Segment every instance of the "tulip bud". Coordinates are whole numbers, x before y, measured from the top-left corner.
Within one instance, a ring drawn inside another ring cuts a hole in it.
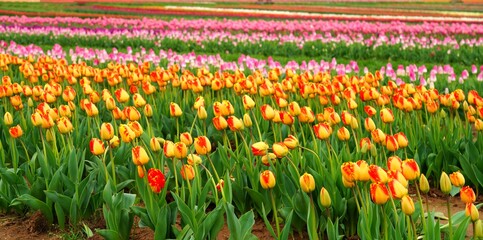
[[[398,150],[399,148],[398,142],[397,141],[395,137],[390,135],[387,135],[385,140],[386,146],[386,147],[388,150],[393,152]]]
[[[201,155],[205,155],[211,152],[211,144],[209,140],[206,136],[201,136],[196,138],[195,139],[194,143],[195,149],[197,154]]]
[[[150,104],[146,104],[144,107],[143,111],[145,116],[148,117],[148,118],[153,116],[153,109],[151,105]]]
[[[446,118],[447,114],[444,110],[445,109],[441,109],[440,113],[440,117],[443,119]]]
[[[397,199],[401,199],[404,196],[408,194],[408,189],[405,187],[404,187],[402,183],[395,179],[393,179],[387,183],[391,192],[393,198]]]
[[[252,121],[249,114],[247,113],[245,113],[243,117],[243,123],[245,127],[251,127],[252,125]]]
[[[115,90],[115,96],[118,101],[118,102],[123,103],[127,102],[128,100],[129,102],[129,93],[125,90],[122,88]]]
[[[284,139],[284,142],[283,142],[288,149],[295,149],[299,144],[298,140],[295,136],[291,135],[288,136],[288,137]]]
[[[482,220],[478,220],[474,222],[475,226],[475,229],[474,236],[476,239],[481,238],[483,238],[483,224]]]
[[[193,139],[189,132],[185,132],[180,134],[180,141],[184,143],[185,144],[187,145],[185,146],[191,146],[192,143],[193,145]]]
[[[461,200],[465,203],[472,203],[476,201],[476,197],[475,193],[472,188],[468,186],[464,186],[460,191],[460,196]]]
[[[190,165],[197,165],[202,163],[202,160],[200,156],[193,154],[188,154],[187,159],[187,163]]]
[[[463,187],[465,183],[465,179],[463,175],[462,175],[460,171],[456,171],[458,172],[453,172],[453,173],[449,175],[451,182],[455,187]]]
[[[100,155],[104,153],[105,149],[104,144],[100,139],[95,138],[91,139],[91,140],[89,145],[91,153],[95,155]]]
[[[4,115],[4,124],[7,126],[9,126],[13,124],[13,118],[10,112],[6,112]]]
[[[281,158],[287,155],[288,153],[288,147],[282,142],[277,142],[279,143],[274,143],[272,146],[272,150],[275,155],[279,158]]]
[[[183,113],[181,109],[177,103],[171,102],[170,107],[170,113],[171,117],[180,117]]]
[[[150,140],[150,147],[153,152],[157,152],[161,150],[161,146],[159,141],[155,138],[157,137],[152,137]]]
[[[143,107],[145,106],[147,102],[146,101],[139,93],[135,93],[133,96],[133,102],[135,107],[138,108]]]
[[[19,126],[21,125],[16,125],[16,126],[9,128],[9,132],[11,137],[14,138],[18,138],[22,136],[23,135],[23,131],[21,127]]]
[[[261,157],[262,164],[264,164],[266,166],[270,166],[270,164],[275,164],[277,157],[278,156],[273,153],[269,153]]]
[[[300,178],[299,180],[300,184],[301,187],[304,192],[308,193],[312,192],[315,188],[315,182],[314,178],[311,174],[307,173],[304,173]]]
[[[419,185],[421,192],[425,193],[429,192],[430,189],[428,180],[427,179],[424,174],[421,174],[420,178],[419,179]]]
[[[378,182],[380,183],[372,183],[370,186],[370,193],[371,199],[374,203],[379,205],[384,204],[389,200],[389,194],[387,189],[384,183]]]
[[[255,105],[255,103],[253,99],[249,96],[248,95],[244,95],[242,98],[243,101],[243,105],[246,110],[248,110],[252,109]]]
[[[320,193],[320,201],[322,206],[326,208],[329,208],[331,205],[331,198],[327,190],[323,187],[322,186]]]
[[[129,128],[134,132],[135,136],[136,137],[140,137],[142,135],[143,131],[141,124],[137,121],[132,121],[128,123]]]
[[[478,220],[479,220],[479,214],[478,210],[474,204],[472,203],[466,203],[465,211],[465,215],[469,217],[470,217],[471,221],[474,222]]]
[[[228,127],[228,123],[224,117],[222,116],[217,116],[212,119],[212,120],[214,127],[219,131],[226,129]]]
[[[385,108],[380,110],[380,116],[383,123],[392,123],[394,120],[394,116],[392,110],[388,108]]]
[[[289,113],[293,116],[298,116],[300,114],[301,110],[299,104],[296,102],[291,102],[291,104],[290,102],[288,106],[289,110]]]
[[[200,120],[203,120],[207,118],[207,113],[205,108],[203,107],[205,106],[200,106],[197,111],[197,115]]]
[[[365,119],[364,124],[364,128],[367,129],[365,130],[370,132],[376,129],[375,123],[374,122],[372,118],[369,117]]]
[[[357,167],[355,163],[351,162],[344,162],[341,166],[341,168],[342,178],[349,182],[352,182],[356,180],[355,177],[356,177],[355,173],[356,167]]]
[[[105,141],[108,140],[112,139],[113,135],[114,137],[114,132],[113,127],[111,123],[102,123],[101,126],[100,131],[100,135],[101,139]]]
[[[350,139],[350,133],[348,129],[344,127],[342,127],[338,129],[337,133],[338,139],[342,141],[346,141]]]
[[[182,178],[189,181],[195,178],[195,173],[194,169],[192,165],[184,164],[181,168],[181,170],[180,170]]]
[[[449,194],[451,190],[451,182],[447,174],[443,171],[440,178],[440,187],[441,191],[445,194]]]
[[[174,144],[174,156],[179,159],[185,158],[187,156],[187,152],[188,150],[186,144],[182,142],[178,142]]]
[[[139,166],[141,165],[137,166],[137,170],[139,178],[144,178],[145,174],[143,166]]]
[[[174,143],[171,141],[165,141],[163,145],[163,152],[164,154],[167,158],[171,158],[175,157],[175,153]]]
[[[332,133],[332,129],[328,124],[324,123],[319,123],[313,126],[314,132],[317,138],[321,139],[322,140],[328,139],[331,133]]]
[[[70,118],[64,117],[61,118],[57,120],[57,125],[58,129],[61,134],[65,134],[71,132],[73,129],[73,125],[69,119]]]
[[[121,136],[121,140],[126,143],[127,143],[131,142],[135,137],[136,139],[136,135],[134,132],[129,126],[125,124],[121,124],[119,127],[119,135]]]
[[[91,102],[87,102],[89,103],[85,103],[85,109],[87,116],[92,117],[97,116],[99,113],[99,111],[95,104]]]
[[[268,144],[264,142],[259,142],[252,144],[251,148],[253,155],[258,156],[262,156],[268,153],[267,152],[267,151],[269,148]]]
[[[274,175],[270,170],[266,170],[260,174],[260,183],[263,189],[269,189],[273,188],[276,184],[276,180]]]
[[[408,140],[406,136],[403,132],[398,132],[400,133],[396,133],[394,136],[396,139],[398,143],[398,145],[400,148],[404,148],[408,146]]]
[[[370,165],[369,168],[368,172],[370,177],[373,182],[380,183],[387,183],[388,181],[388,176],[386,171],[380,167],[376,165]]]
[[[409,195],[405,195],[401,200],[401,205],[403,213],[404,213],[409,216],[413,214],[415,210],[415,206],[413,201],[411,197]]]
[[[239,131],[244,129],[244,125],[242,121],[238,118],[234,116],[229,116],[227,120],[228,125],[231,131]]]
[[[368,163],[364,160],[358,160],[355,164],[359,167],[355,168],[356,173],[355,174],[355,180],[360,181],[369,181],[370,179],[369,171],[369,167]]]
[[[388,158],[387,162],[388,170],[393,171],[402,171],[402,160],[397,156],[392,156]]]
[[[218,192],[222,192],[221,191],[224,187],[224,180],[222,179],[221,178],[217,184],[216,183],[216,188]]]
[[[132,148],[132,159],[134,164],[138,166],[147,164],[149,161],[149,157],[146,151],[143,147],[139,146],[135,146],[137,147]]]
[[[262,115],[262,117],[266,120],[272,120],[275,116],[275,112],[271,106],[267,104],[264,105],[260,107]]]
[[[414,159],[406,159],[406,160],[402,162],[402,172],[405,178],[410,181],[413,180],[414,180],[420,175],[420,171],[419,167],[417,163]]]
[[[353,181],[349,181],[344,177],[342,177],[342,180],[344,187],[349,188],[351,188],[355,186],[355,182]]]
[[[120,145],[120,141],[119,137],[115,136],[109,141],[109,146],[113,149],[119,146]]]

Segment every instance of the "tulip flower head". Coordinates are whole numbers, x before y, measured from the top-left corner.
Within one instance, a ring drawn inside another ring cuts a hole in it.
[[[11,137],[14,138],[18,138],[22,136],[23,135],[23,131],[21,127],[19,126],[21,125],[16,125],[16,126],[9,128],[9,132]]]
[[[257,156],[261,156],[266,155],[269,148],[268,144],[264,142],[259,142],[252,144],[251,148],[253,155]]]
[[[205,155],[211,152],[211,144],[209,140],[206,136],[201,136],[196,138],[195,137],[194,144],[197,155]]]
[[[472,188],[468,186],[465,186],[461,188],[460,193],[460,197],[463,202],[468,204],[469,203],[473,203],[476,201],[476,197],[475,193]]]
[[[132,159],[134,164],[138,166],[147,164],[149,161],[149,157],[146,151],[143,147],[139,146],[137,146],[132,148]]]
[[[104,144],[100,139],[95,138],[91,139],[91,140],[89,145],[91,153],[95,155],[100,155],[104,153],[105,149]]]
[[[467,203],[465,207],[465,215],[469,217],[470,217],[471,221],[474,222],[475,222],[479,220],[479,212],[475,205],[472,203]]]
[[[402,162],[402,172],[404,176],[408,181],[415,180],[420,174],[420,170],[417,162],[413,159],[406,159],[406,160]]]
[[[276,184],[276,180],[274,174],[269,170],[264,170],[260,175],[260,183],[263,189],[272,189]]]
[[[301,187],[304,192],[308,193],[312,192],[315,188],[315,182],[314,178],[311,174],[307,173],[304,173],[300,178],[299,180],[300,184]]]
[[[327,208],[331,206],[331,199],[330,195],[327,190],[323,187],[322,186],[320,193],[320,202],[323,207]]]
[[[171,117],[180,117],[183,113],[181,109],[177,103],[171,102],[170,105],[170,113]]]
[[[389,179],[386,171],[380,167],[376,165],[370,165],[369,168],[368,173],[372,181],[378,183],[387,183]]]
[[[380,182],[378,183],[375,182],[370,185],[370,193],[371,199],[374,203],[379,205],[384,204],[390,199],[388,190],[385,185],[385,184]]]
[[[440,187],[441,191],[445,194],[449,194],[451,190],[451,182],[449,176],[443,171],[440,178]]]
[[[460,171],[456,171],[458,172],[454,172],[449,175],[452,185],[456,187],[463,187],[465,183],[465,179],[463,175],[462,175]]]
[[[181,168],[180,172],[183,179],[186,180],[190,181],[190,180],[194,179],[195,175],[195,173],[194,169],[192,165],[184,164]]]
[[[401,204],[402,212],[409,216],[413,214],[415,210],[415,206],[414,203],[412,199],[409,195],[406,195],[401,198]]]
[[[165,178],[164,174],[158,169],[152,168],[148,170],[148,182],[151,188],[154,193],[158,193],[164,188],[165,184]]]

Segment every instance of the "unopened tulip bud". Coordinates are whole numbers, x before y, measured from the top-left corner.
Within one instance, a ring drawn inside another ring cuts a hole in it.
[[[177,103],[171,102],[170,107],[170,113],[171,117],[180,117],[183,113],[181,109]]]
[[[405,178],[410,181],[413,180],[417,179],[417,176],[418,178],[420,174],[420,170],[417,162],[413,159],[406,159],[406,160],[402,162],[402,172]]]
[[[400,133],[396,133],[394,136],[396,139],[398,143],[398,145],[400,148],[404,148],[408,146],[408,140],[406,136],[403,132],[398,132]]]
[[[370,186],[370,193],[371,199],[374,203],[379,205],[384,204],[389,200],[389,193],[384,183],[372,183]]]
[[[73,129],[73,125],[69,119],[70,118],[64,117],[63,117],[57,120],[57,126],[60,133],[63,134],[70,133]]]
[[[301,187],[304,192],[308,193],[312,192],[315,188],[315,182],[314,178],[311,174],[307,173],[304,173],[300,178],[300,185]]]
[[[399,148],[398,142],[397,141],[395,137],[387,134],[385,142],[386,143],[386,147],[388,150],[393,152],[398,150]]]
[[[164,154],[167,158],[171,158],[175,157],[175,153],[174,144],[172,141],[165,141],[163,145],[163,152]]]
[[[458,172],[453,172],[453,173],[449,175],[451,182],[455,187],[463,187],[465,183],[465,179],[463,175],[462,175],[460,171],[456,171]]]
[[[195,149],[197,154],[201,155],[205,155],[211,152],[211,144],[209,140],[206,136],[201,136],[196,138],[195,137],[194,143]]]
[[[388,170],[393,171],[402,171],[402,160],[397,156],[392,156],[388,158],[387,163]]]
[[[288,147],[282,142],[277,142],[279,143],[274,143],[272,146],[272,150],[275,155],[279,158],[281,158],[287,155],[288,153]]]
[[[207,113],[205,108],[203,107],[205,106],[200,106],[197,111],[197,115],[200,120],[203,120],[207,118]]]
[[[227,120],[228,125],[231,131],[239,131],[244,129],[244,126],[243,121],[238,118],[234,116],[229,116]]]
[[[288,136],[288,137],[284,139],[284,143],[286,147],[287,146],[288,149],[295,149],[299,144],[298,140],[295,136],[291,135]]]
[[[92,138],[94,139],[91,139],[89,147],[92,154],[97,155],[103,154],[105,150],[104,143],[103,144],[102,140],[96,138]],[[51,131],[46,131],[49,132]]]
[[[243,117],[243,123],[245,127],[251,127],[252,125],[252,121],[249,114],[247,113],[245,113]]]
[[[441,191],[445,194],[449,194],[451,190],[451,182],[448,175],[443,171],[440,178],[440,187]]]
[[[157,152],[161,150],[161,145],[159,141],[154,137],[152,137],[150,141],[150,147],[153,152]]]
[[[4,115],[4,124],[7,126],[9,126],[13,124],[13,118],[10,112],[6,112]]]
[[[430,189],[428,180],[427,179],[424,174],[421,174],[421,175],[419,179],[419,185],[421,192],[426,193],[428,193]]]
[[[271,106],[267,104],[264,105],[260,107],[262,115],[262,116],[264,120],[272,120],[275,116],[275,112]]]
[[[188,150],[186,144],[182,142],[178,142],[174,144],[174,156],[179,159],[185,158],[187,156],[187,152]]]
[[[185,144],[187,145],[185,146],[191,146],[192,142],[193,144],[193,139],[189,132],[184,132],[186,133],[181,133],[180,136],[180,141],[184,143]]]
[[[262,156],[261,160],[262,164],[264,164],[266,166],[270,166],[270,164],[275,164],[277,157],[274,153],[269,153],[267,154],[263,156]]]
[[[202,161],[201,157],[195,154],[188,154],[187,159],[187,163],[191,165],[197,165],[202,163]]]
[[[370,132],[376,129],[376,126],[372,118],[369,117],[365,119],[364,123],[364,127],[366,130],[366,131]]]
[[[253,99],[249,96],[248,95],[244,95],[242,98],[243,101],[243,105],[246,110],[248,110],[252,109],[255,105],[255,103]]]
[[[134,164],[138,166],[147,164],[149,161],[149,157],[146,151],[143,147],[139,146],[135,146],[137,147],[132,148],[132,159]]]
[[[373,182],[380,183],[387,183],[388,181],[388,176],[386,171],[380,167],[376,165],[371,165],[369,166],[369,170],[368,172],[370,177]]]
[[[445,109],[441,109],[440,113],[440,117],[443,119],[446,118],[447,114],[444,110]]]
[[[144,178],[145,174],[145,172],[143,166],[139,165],[137,166],[137,170],[139,178]]]
[[[393,198],[397,199],[401,199],[404,196],[408,194],[408,189],[405,187],[404,187],[402,183],[395,179],[393,179],[387,183],[391,192]]]
[[[276,180],[274,175],[270,170],[266,170],[260,174],[260,183],[263,189],[270,189],[276,186]]]
[[[113,127],[111,123],[102,123],[101,126],[100,131],[100,135],[101,139],[107,141],[105,140],[110,140],[114,136],[114,132]]]
[[[252,144],[251,148],[253,155],[258,156],[262,156],[266,154],[269,148],[268,144],[264,142],[259,142]]]
[[[483,238],[483,222],[482,220],[478,220],[474,223],[475,225],[475,229],[474,236],[476,239],[481,238]]]
[[[109,147],[110,145],[111,149],[113,149],[119,146],[120,145],[120,141],[119,137],[115,136],[109,141]]]
[[[371,156],[373,157],[377,157],[377,150],[375,145],[371,145],[370,152]]]
[[[337,133],[338,139],[342,141],[346,141],[350,139],[350,133],[348,129],[344,127],[340,127],[342,128],[338,129]]]
[[[326,208],[329,208],[331,205],[331,198],[327,190],[323,187],[322,188],[320,192],[320,201],[322,206]]]
[[[213,118],[212,121],[215,128],[216,129],[219,131],[226,129],[228,127],[228,123],[226,119],[222,116],[217,116]]]
[[[186,180],[190,181],[190,180],[194,179],[195,175],[195,173],[194,169],[192,165],[184,164],[181,168],[180,172],[183,179]]]
[[[153,116],[153,109],[151,105],[150,104],[146,104],[144,107],[144,110],[143,110],[146,117],[148,117],[148,118]]]
[[[411,197],[409,195],[405,195],[401,200],[401,206],[403,213],[404,213],[409,216],[413,214],[415,210],[415,206],[413,201]]]
[[[392,110],[388,108],[385,108],[380,110],[380,116],[383,123],[392,123],[394,120],[394,116]]]
[[[465,209],[465,215],[469,217],[470,217],[471,221],[474,222],[478,220],[479,220],[479,214],[478,210],[474,204],[472,203],[467,203]]]

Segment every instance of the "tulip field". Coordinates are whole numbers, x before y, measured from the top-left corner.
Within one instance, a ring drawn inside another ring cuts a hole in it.
[[[258,239],[252,229],[261,223],[268,237],[276,239],[483,239],[483,223],[481,219],[483,180],[483,22],[481,17],[428,17],[401,19],[391,16],[372,19],[328,19],[307,14],[299,19],[266,11],[249,19],[235,16],[209,17],[209,9],[199,8],[189,19],[180,16],[186,9],[171,7],[176,13],[171,18],[103,17],[52,17],[0,16],[0,112],[2,116],[0,146],[0,213],[23,215],[38,213],[50,228],[77,233],[79,238],[130,239],[132,228],[147,229],[154,239],[220,239],[220,231],[227,228],[230,239]],[[435,211],[427,199],[436,193],[448,204],[445,213]],[[88,227],[91,219],[98,219],[101,227]],[[456,200],[466,206],[456,209],[450,205]],[[144,6],[151,11],[168,8]],[[239,11],[249,17],[250,10]],[[112,6],[103,10],[118,11]]]

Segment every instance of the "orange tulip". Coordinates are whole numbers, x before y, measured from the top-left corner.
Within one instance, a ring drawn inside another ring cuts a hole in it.
[[[170,105],[170,113],[171,117],[180,117],[183,113],[181,109],[177,103],[171,102]]]
[[[16,125],[16,126],[9,128],[9,132],[11,137],[14,138],[18,138],[22,136],[23,135],[23,131],[21,127],[19,126],[21,125]]]
[[[369,168],[368,173],[372,181],[378,183],[387,183],[389,179],[386,171],[380,167],[376,165],[370,165]]]
[[[142,135],[143,131],[141,124],[137,121],[132,121],[128,123],[129,128],[135,133],[135,137],[140,137]]]
[[[288,136],[288,137],[284,139],[284,142],[283,142],[285,146],[289,149],[295,149],[299,144],[298,140],[295,136],[291,135]]]
[[[158,169],[151,168],[148,172],[148,182],[151,188],[154,193],[158,193],[164,188],[165,184],[165,177],[163,173]]]
[[[271,106],[267,104],[265,104],[260,107],[261,110],[262,116],[265,120],[272,120],[275,116],[275,112]]]
[[[160,142],[156,137],[152,137],[150,140],[150,147],[153,152],[157,152],[161,150],[161,146]]]
[[[376,126],[373,120],[371,120],[373,119],[369,117],[365,119],[364,124],[365,129],[370,132],[375,130],[376,128]]]
[[[239,131],[244,129],[244,126],[243,121],[238,118],[234,116],[229,116],[227,120],[228,125],[231,131]]]
[[[139,93],[135,93],[133,96],[133,100],[134,106],[138,108],[143,107],[145,106],[147,102],[146,101]]]
[[[189,132],[184,132],[186,133],[181,133],[180,136],[180,141],[184,143],[185,144],[187,145],[185,146],[191,146],[193,143],[193,139]]]
[[[42,123],[41,121],[42,128],[47,129],[51,128],[52,127],[55,125],[53,118],[52,119],[51,115],[47,114],[41,114],[41,119]]]
[[[132,148],[132,159],[134,164],[138,166],[147,164],[149,161],[149,157],[146,151],[143,147],[139,146],[135,146],[137,147]]]
[[[269,189],[273,188],[276,184],[276,180],[274,175],[270,170],[266,170],[260,174],[260,183],[263,189]]]
[[[143,166],[137,166],[138,177],[140,178],[144,178],[145,174],[145,172]]]
[[[73,125],[69,119],[70,118],[64,117],[61,118],[57,120],[57,125],[58,129],[61,134],[65,134],[71,132],[73,129]]]
[[[475,193],[472,188],[468,186],[465,186],[461,188],[460,193],[460,197],[463,202],[468,204],[469,203],[473,203],[476,201],[476,197]]]
[[[401,198],[401,204],[402,212],[409,216],[413,214],[415,210],[414,200],[413,202],[412,198],[408,195],[406,195]]]
[[[311,174],[307,173],[304,173],[300,178],[299,180],[300,184],[301,187],[304,192],[308,193],[312,192],[315,188],[315,182],[314,178]]]
[[[195,178],[195,173],[194,169],[192,165],[184,164],[181,168],[181,170],[180,170],[182,178],[189,181]]]
[[[420,175],[420,171],[419,167],[417,163],[414,159],[406,159],[406,160],[402,162],[402,172],[405,178],[410,181],[413,180],[415,180]]]
[[[187,163],[190,165],[197,165],[202,163],[202,161],[201,157],[195,154],[188,154],[187,159]]]
[[[279,158],[281,158],[287,155],[288,153],[288,147],[282,142],[277,142],[279,143],[274,143],[272,146],[272,150],[275,155]]]
[[[401,199],[404,196],[408,194],[408,189],[401,183],[397,180],[396,179],[392,179],[392,180],[388,182],[388,185],[393,198],[397,199]]]
[[[136,138],[136,134],[134,132],[129,126],[125,124],[121,124],[119,127],[119,134],[123,142],[128,143],[132,141],[132,140]]]
[[[392,110],[388,108],[385,108],[380,110],[380,115],[382,122],[387,123],[392,123],[394,120],[394,116]]]
[[[289,113],[293,116],[298,116],[301,112],[301,110],[299,104],[296,102],[291,102],[291,104],[290,102],[288,106],[289,110]]]
[[[141,115],[139,111],[134,107],[130,106],[123,108],[123,111],[122,111],[125,117],[126,118],[131,121],[139,121],[141,117]]]
[[[269,148],[268,144],[264,142],[259,142],[252,144],[251,148],[253,155],[257,156],[261,156],[266,155]]]
[[[203,120],[207,118],[207,113],[205,108],[203,107],[205,106],[200,106],[197,111],[197,115],[200,120]]]
[[[344,179],[349,182],[352,182],[356,180],[356,167],[358,167],[355,163],[351,162],[346,162],[341,165],[341,171],[343,179]]]
[[[111,140],[114,135],[114,131],[113,127],[111,123],[102,123],[101,126],[100,131],[100,135],[101,139],[106,141],[107,140]]]
[[[470,217],[471,221],[474,222],[478,221],[479,219],[479,212],[475,205],[472,203],[467,203],[465,209],[465,215],[469,217]]]
[[[127,100],[128,102],[130,97],[128,92],[122,88],[115,90],[115,96],[118,102],[123,103],[127,102]]]
[[[389,194],[387,189],[384,183],[372,183],[370,186],[370,193],[371,199],[374,203],[379,205],[384,204],[389,200]]]
[[[194,104],[194,109],[198,110],[200,107],[205,105],[205,102],[203,97],[202,96],[198,96],[195,101]]]
[[[289,126],[293,124],[294,122],[294,117],[289,113],[285,111],[281,111],[279,112],[279,116],[280,118],[282,123],[286,125],[290,125]]]
[[[398,150],[399,148],[398,142],[397,141],[395,137],[390,135],[387,135],[385,140],[386,146],[386,147],[389,151],[393,151],[393,152]]]
[[[369,117],[369,118],[375,115],[377,112],[374,107],[367,105],[368,106],[364,106],[364,110],[365,112]]]
[[[84,104],[85,108],[85,109],[87,116],[92,117],[97,116],[99,113],[98,109],[94,103],[90,102]]]
[[[178,142],[174,144],[174,156],[179,159],[185,158],[187,156],[187,152],[188,150],[186,144],[182,142]]]
[[[226,129],[228,127],[228,123],[226,119],[222,116],[217,116],[212,119],[212,120],[214,127],[219,131]]]
[[[91,153],[95,155],[100,155],[104,153],[105,149],[104,144],[100,139],[95,138],[91,139],[91,140],[89,145]]]
[[[262,156],[261,160],[262,164],[264,164],[266,166],[270,166],[270,164],[275,164],[277,157],[278,156],[273,153],[269,153],[267,154]]]
[[[350,133],[348,129],[344,127],[342,127],[338,129],[337,133],[338,139],[342,141],[346,141],[350,139]]]
[[[402,160],[397,156],[392,156],[388,158],[387,163],[388,170],[393,171],[402,171]]]
[[[462,175],[460,171],[456,171],[458,172],[453,172],[453,173],[449,175],[451,182],[455,187],[463,187],[465,183],[465,179],[463,175]]]
[[[197,154],[201,155],[205,155],[211,152],[211,144],[209,140],[206,136],[202,136],[195,138],[194,144]]]
[[[328,124],[324,123],[319,123],[313,126],[314,132],[317,138],[321,139],[322,140],[328,139],[332,132],[332,129]]]
[[[299,121],[303,123],[311,123],[315,121],[315,117],[314,113],[311,109],[310,107],[305,106],[301,108],[300,113],[298,116]]]

